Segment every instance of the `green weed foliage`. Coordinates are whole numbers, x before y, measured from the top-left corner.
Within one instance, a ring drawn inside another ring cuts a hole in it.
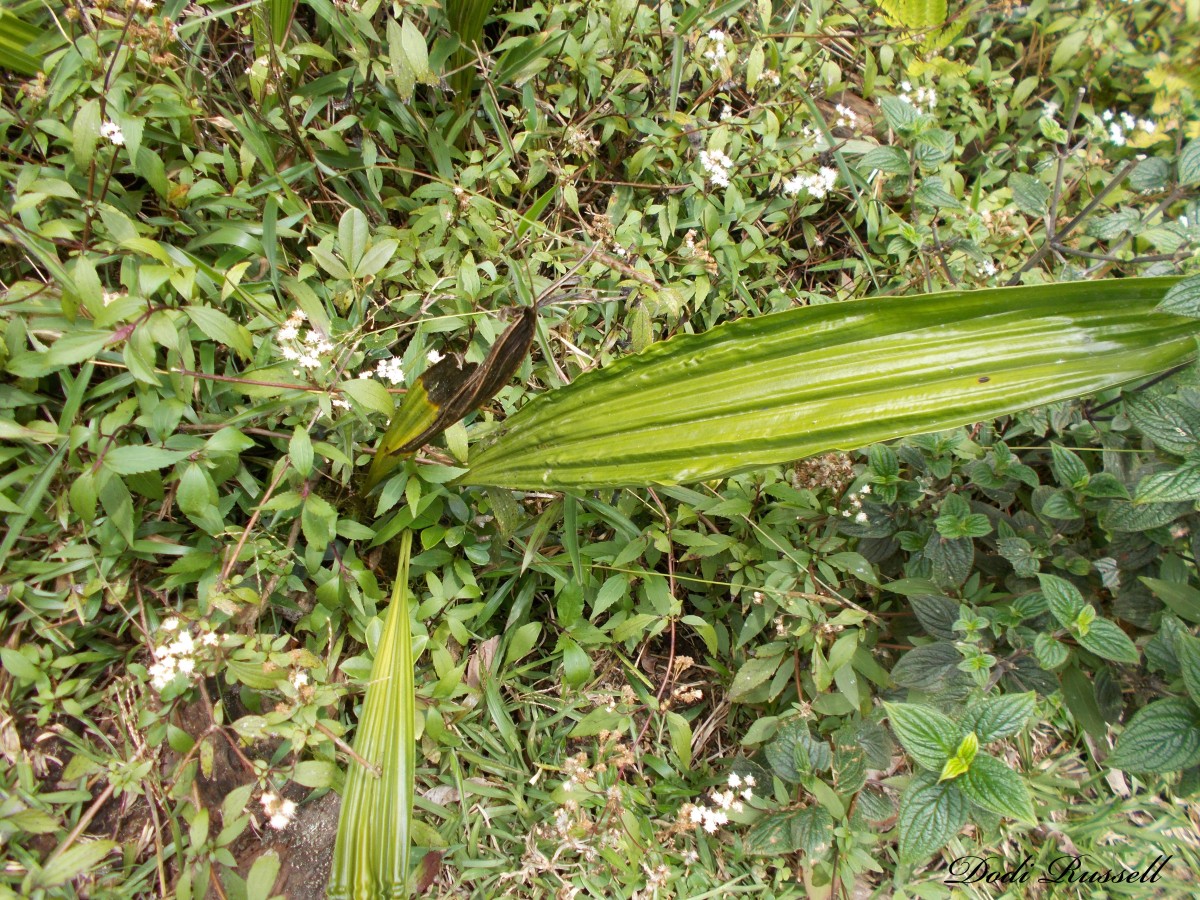
[[[1161,308],[1198,317],[1200,9],[1195,2],[953,3],[889,0],[459,3],[92,0],[74,5],[15,0],[0,13],[0,842],[0,898],[318,897],[327,882],[340,796],[376,776],[355,744],[373,664],[397,636],[384,628],[404,534],[413,659],[411,872],[378,891],[446,896],[950,896],[949,863],[969,855],[1036,870],[1067,854],[1114,873],[1168,856],[1154,889],[1186,896],[1200,862],[1195,826],[1200,773],[1199,380],[1195,367],[963,427],[682,485],[565,492],[462,485],[475,453],[526,402],[671,337],[800,307],[937,291],[1178,275]],[[511,316],[591,253],[539,314],[532,352],[495,396],[408,460],[368,498],[358,489],[401,393],[442,354],[481,362]],[[1025,885],[957,885],[957,896],[1020,896]],[[1146,896],[1147,885],[1109,883],[1109,896]],[[1063,882],[1062,896],[1095,897],[1095,885]],[[406,778],[389,771],[387,785],[403,809]]]

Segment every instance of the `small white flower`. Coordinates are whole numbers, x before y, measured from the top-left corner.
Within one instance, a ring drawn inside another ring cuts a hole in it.
[[[872,488],[870,484],[867,484],[860,488],[860,493],[866,495],[870,495]]]
[[[291,675],[289,680],[293,686],[298,690],[302,687],[308,684],[309,680],[307,673],[301,670],[296,670]]]
[[[705,150],[700,153],[699,158],[702,166],[708,174],[709,180],[715,185],[728,187],[730,171],[733,165],[732,161],[723,152]]]
[[[735,772],[731,772],[728,778],[728,785],[732,788],[739,788],[742,783],[742,778]]]
[[[268,816],[268,820],[271,827],[277,830],[283,830],[289,825],[296,812],[296,805],[293,801],[282,798],[272,792],[264,792],[260,799],[264,812]]]
[[[1101,118],[1105,122],[1110,122],[1113,120],[1114,116],[1113,112],[1110,110],[1105,110],[1102,114]]]
[[[219,644],[219,639],[216,633],[210,631],[204,633],[201,638],[201,644],[205,646],[215,646]]]
[[[747,774],[743,779],[743,783],[747,786],[751,788],[755,786],[756,782],[754,776]]]
[[[912,86],[910,82],[905,80],[900,83],[900,90],[906,94],[912,92]]]
[[[427,354],[427,360],[430,365],[435,365],[444,359],[444,355],[436,350],[430,350]]]
[[[195,646],[194,641],[189,632],[183,631],[175,641],[170,646],[170,652],[174,655],[182,656],[193,654]]]
[[[178,663],[178,670],[185,674],[191,674],[195,669],[195,660],[191,657],[182,657]]]
[[[1042,117],[1049,119],[1053,119],[1061,107],[1059,105],[1056,101],[1051,100],[1044,103],[1042,113]]]
[[[180,624],[180,620],[176,617],[172,616],[162,622],[161,626],[162,630],[169,631],[173,631],[179,628]]]
[[[854,519],[856,523],[862,524],[868,522],[868,515],[864,512],[860,512],[855,515]]]
[[[119,125],[111,121],[105,121],[100,128],[100,135],[115,145],[124,145],[125,139],[123,132]]]
[[[154,12],[157,8],[157,4],[156,0],[138,0],[138,5],[141,10],[148,13]]]
[[[745,787],[741,792],[741,796],[744,801],[748,802],[752,799],[753,795],[752,788],[750,787]]]
[[[991,259],[986,259],[981,265],[981,271],[988,277],[994,276],[997,272],[997,268],[995,264]]]
[[[298,330],[295,324],[290,320],[279,328],[276,336],[278,341],[283,342],[296,340],[298,336]]]

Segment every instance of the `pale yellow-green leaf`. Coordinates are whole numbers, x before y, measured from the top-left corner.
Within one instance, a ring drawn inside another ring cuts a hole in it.
[[[605,487],[696,482],[837,449],[848,450],[903,436],[938,431],[1105,389],[1164,371],[1195,357],[1196,321],[1153,311],[1177,278],[1109,280],[865,300],[811,307],[734,322],[698,335],[682,335],[582,376],[569,386],[543,395],[521,409],[483,450],[473,452],[471,469],[461,482],[524,489],[590,490]]]

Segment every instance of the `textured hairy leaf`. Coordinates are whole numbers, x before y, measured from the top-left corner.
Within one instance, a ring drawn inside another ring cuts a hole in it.
[[[969,803],[955,783],[938,783],[933,776],[922,773],[915,777],[900,799],[898,823],[899,831],[899,846],[901,859],[907,862],[917,862],[928,858],[962,830],[966,823]]]
[[[1197,764],[1200,760],[1200,718],[1194,705],[1188,701],[1178,698],[1169,698],[1154,702],[1138,711],[1129,722],[1107,762],[1111,767],[1138,773],[1151,773],[1175,771]]]
[[[1188,360],[1195,354],[1195,324],[1185,318],[1152,312],[1174,279],[1123,279],[1108,281],[933,294],[911,299],[883,298],[817,306],[729,323],[699,335],[681,335],[577,379],[571,386],[542,395],[511,418],[499,436],[477,456],[463,482],[519,488],[591,489],[616,486],[694,482],[835,449],[850,449],[901,436],[936,431],[1099,390],[1150,375]]]

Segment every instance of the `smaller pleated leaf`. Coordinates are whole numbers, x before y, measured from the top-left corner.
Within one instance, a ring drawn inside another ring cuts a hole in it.
[[[406,530],[401,537],[399,572],[373,666],[353,747],[358,756],[375,767],[374,772],[356,761],[350,761],[335,844],[333,865],[327,896],[333,900],[390,900],[409,896],[407,885],[415,770],[415,683],[407,586],[412,534]]]

